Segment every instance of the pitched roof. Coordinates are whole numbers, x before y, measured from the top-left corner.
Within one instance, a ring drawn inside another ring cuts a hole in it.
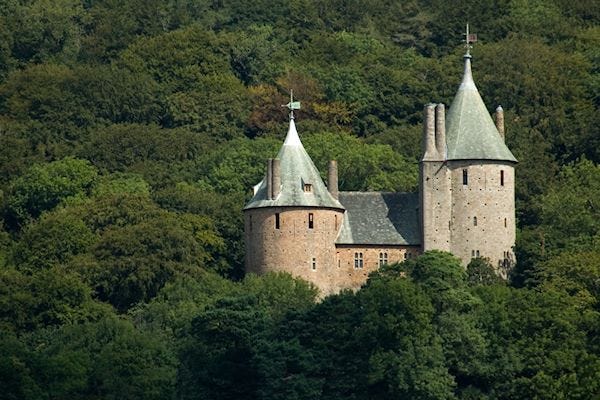
[[[389,245],[420,245],[420,232],[418,212],[418,193],[354,192],[339,192],[339,200],[346,209],[343,224],[339,235],[335,244]]]
[[[447,117],[446,128],[447,160],[479,159],[486,160],[517,161],[502,139],[474,83],[471,71],[471,55],[465,55],[465,63],[463,79],[452,103]]]
[[[342,205],[335,199],[330,194],[314,164],[302,145],[295,126],[294,120],[290,119],[289,129],[284,143],[276,157],[280,160],[281,176],[281,190],[276,199],[269,200],[267,194],[267,186],[266,177],[257,185],[254,197],[247,203],[244,209],[248,209],[264,207],[300,206],[334,208],[343,209]],[[312,192],[304,192],[304,184],[312,184]]]

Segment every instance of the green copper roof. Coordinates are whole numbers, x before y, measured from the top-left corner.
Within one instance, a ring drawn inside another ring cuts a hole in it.
[[[339,192],[339,198],[346,210],[342,227],[335,244],[372,245],[420,245],[420,232],[418,211],[419,201],[418,193],[353,192]]]
[[[502,139],[477,89],[472,77],[471,68],[471,57],[466,54],[463,80],[453,101],[447,116],[446,128],[447,160],[454,160],[477,159],[488,160],[517,161]]]
[[[343,209],[342,205],[331,196],[314,164],[302,145],[295,126],[294,120],[291,119],[286,139],[277,156],[281,165],[281,191],[275,199],[269,200],[267,194],[267,187],[266,176],[255,188],[255,195],[243,209],[248,209],[264,207],[301,206],[334,208]],[[304,184],[312,184],[312,192],[304,192]]]

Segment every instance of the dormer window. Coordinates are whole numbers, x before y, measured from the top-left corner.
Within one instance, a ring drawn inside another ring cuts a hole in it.
[[[304,192],[307,193],[312,193],[313,189],[312,188],[312,184],[308,183],[304,183]]]

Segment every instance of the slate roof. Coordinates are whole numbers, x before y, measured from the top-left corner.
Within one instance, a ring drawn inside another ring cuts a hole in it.
[[[244,210],[263,207],[302,206],[344,209],[342,205],[335,199],[330,194],[314,164],[302,145],[295,126],[294,120],[290,118],[290,124],[286,138],[277,156],[280,160],[281,170],[281,191],[277,198],[272,200],[268,200],[266,177],[255,187],[255,196],[245,205]],[[308,193],[304,191],[304,183],[312,184],[312,192]]]
[[[346,209],[342,228],[335,244],[382,245],[420,245],[420,223],[417,209],[419,204],[418,193],[355,192],[339,192],[339,200]]]
[[[454,160],[477,159],[484,160],[496,160],[516,162],[517,161],[502,139],[474,83],[471,70],[471,56],[465,54],[465,65],[463,79],[448,112],[446,125],[447,160]]]

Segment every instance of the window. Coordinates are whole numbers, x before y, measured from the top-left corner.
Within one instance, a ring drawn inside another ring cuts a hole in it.
[[[334,216],[335,226],[335,231],[337,231],[338,227],[338,216],[336,215]]]
[[[468,185],[468,173],[467,169],[463,169],[462,171],[463,177],[463,185]]]
[[[507,218],[504,218],[504,226],[506,229],[507,225]]]
[[[355,269],[362,269],[363,267],[364,262],[363,259],[363,253],[361,252],[356,252],[354,258],[354,265]]]
[[[316,270],[316,259],[314,256],[311,261],[312,270]]]
[[[388,254],[385,252],[380,252],[379,255],[379,265],[380,267],[388,263]]]
[[[280,229],[280,215],[281,214],[277,213],[275,215],[275,229]]]
[[[471,257],[475,257],[475,250],[472,250],[471,253]]]
[[[404,254],[404,258],[405,260],[408,259],[408,254],[406,251]]]
[[[503,186],[504,186],[504,172],[502,169],[500,172],[500,185]]]
[[[480,257],[480,251],[478,250],[476,250],[476,257]]]
[[[308,216],[308,227],[309,229],[313,229],[314,227],[314,217],[313,213],[309,213]]]
[[[312,184],[306,183],[304,185],[304,192],[310,193],[311,191],[312,193]]]
[[[475,215],[473,218],[473,225],[476,226],[478,225],[477,217]]]
[[[252,221],[252,217],[250,214],[249,219],[249,231],[252,232],[252,227],[253,229],[252,224],[253,226]]]

